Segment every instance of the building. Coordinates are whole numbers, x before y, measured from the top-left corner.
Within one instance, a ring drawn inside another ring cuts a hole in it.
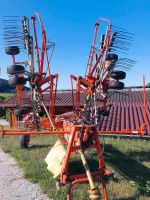
[[[101,117],[101,121],[102,121],[100,128],[102,130],[110,130],[114,131],[117,130],[135,129],[139,129],[140,125],[144,122],[143,101],[143,89],[140,87],[130,87],[124,89],[120,91],[110,91],[109,94],[108,103],[112,105],[110,108],[110,113],[108,117]],[[72,103],[72,95],[70,90],[59,90],[57,93],[56,98],[56,102],[55,113],[57,114],[72,111],[73,108]],[[146,88],[147,100],[147,126],[146,133],[150,135],[150,88]],[[17,106],[17,100],[16,96],[14,96],[2,103],[0,106],[1,107],[13,108]],[[44,101],[46,106],[48,107],[49,105],[49,94],[45,92],[44,97]],[[83,105],[84,101],[84,97],[85,98],[84,94],[81,94],[81,102]],[[28,100],[24,103],[30,105],[30,101]],[[28,92],[24,92],[24,96],[26,96]]]

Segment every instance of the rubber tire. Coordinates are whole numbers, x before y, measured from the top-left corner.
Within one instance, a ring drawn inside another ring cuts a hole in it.
[[[31,112],[32,108],[32,105],[28,103],[29,104],[23,104],[22,103],[21,108],[26,108],[30,110]]]
[[[100,114],[100,115],[105,116],[109,116],[110,112],[106,110],[102,110]]]
[[[12,65],[8,67],[7,68],[7,73],[11,75],[20,74],[24,74],[25,70],[24,66],[20,65]]]
[[[121,90],[124,89],[124,83],[119,81],[111,80],[109,83],[109,89]]]
[[[118,55],[116,54],[108,54],[106,57],[106,61],[117,61],[118,59]]]
[[[110,113],[111,112],[104,109],[98,109],[98,113],[97,114],[101,116],[109,116]]]
[[[30,135],[21,135],[20,138],[20,148],[23,149],[28,149],[29,145],[30,137]]]
[[[122,80],[126,78],[126,73],[124,71],[116,70],[111,73],[111,78],[115,79],[116,80]]]
[[[11,77],[8,81],[9,85],[13,86],[24,85],[26,84],[26,79],[23,77]]]
[[[14,115],[18,116],[18,117],[28,113],[32,110],[26,107],[21,107],[23,108],[15,109],[14,111]]]
[[[8,55],[18,55],[20,52],[20,50],[18,46],[7,46],[9,47],[5,47],[5,53]]]

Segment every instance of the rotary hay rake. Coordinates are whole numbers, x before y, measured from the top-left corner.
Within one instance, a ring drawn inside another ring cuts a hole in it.
[[[104,179],[112,175],[111,171],[107,170],[103,156],[103,148],[101,147],[99,134],[105,134],[112,133],[112,131],[99,131],[99,125],[102,123],[101,116],[108,117],[110,105],[107,102],[108,94],[110,89],[115,90],[120,90],[124,88],[124,83],[119,80],[125,79],[126,73],[119,68],[129,70],[135,63],[135,61],[127,58],[118,58],[117,52],[126,54],[130,46],[133,39],[133,35],[125,30],[112,25],[110,20],[100,18],[96,21],[93,43],[90,52],[85,77],[71,75],[72,99],[74,109],[72,113],[66,113],[59,115],[55,115],[55,104],[58,79],[58,74],[51,74],[50,66],[50,62],[48,50],[50,49],[52,55],[55,44],[53,42],[47,43],[46,34],[40,15],[36,12],[31,19],[32,22],[33,36],[31,35],[29,19],[26,17],[4,17],[4,36],[6,48],[5,53],[12,56],[13,64],[6,69],[9,75],[9,84],[15,86],[17,93],[18,107],[9,111],[10,115],[10,122],[11,130],[7,130],[2,127],[2,136],[11,135],[21,135],[21,147],[26,148],[29,146],[30,135],[35,134],[57,134],[59,142],[57,142],[45,159],[48,165],[48,169],[53,172],[55,176],[60,175],[60,183],[65,184],[69,181],[70,183],[67,194],[67,200],[71,200],[71,193],[73,186],[79,183],[84,183],[89,182],[89,199],[101,199],[100,189],[95,183],[95,179],[101,183],[103,191],[103,200],[109,200]],[[76,153],[80,155],[85,171],[83,174],[70,175],[68,168],[70,157]],[[97,153],[98,165],[97,171],[90,171],[85,155],[86,149],[95,149]],[[135,132],[142,136],[146,125],[146,98],[144,89],[144,104],[145,122],[139,128],[139,130],[125,130],[115,131],[116,134],[124,133],[131,134]],[[27,61],[23,62],[16,62],[16,55],[25,50],[27,54]],[[100,41],[98,44],[99,30],[99,26],[100,22],[106,25],[106,33],[101,35]],[[37,34],[37,19],[41,27],[42,43],[40,46]],[[46,107],[43,96],[44,92],[49,92],[49,108]],[[30,89],[28,95],[24,96],[24,85],[29,82]],[[80,104],[81,92],[86,94],[84,106]],[[54,155],[55,147],[59,147],[60,151]],[[41,117],[41,113],[45,113],[46,117]],[[77,88],[74,91],[74,81]],[[53,161],[56,166],[52,166]],[[54,172],[57,167],[57,173]]]

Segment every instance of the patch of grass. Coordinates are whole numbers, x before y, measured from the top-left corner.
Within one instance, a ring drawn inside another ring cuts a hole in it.
[[[140,140],[134,139],[130,140],[117,138],[118,139],[110,138],[105,138],[105,151],[104,156],[107,164],[107,168],[112,170],[116,177],[107,184],[108,193],[111,199],[116,200],[146,200],[150,199],[150,184],[149,180],[150,174],[150,146],[149,141]],[[44,161],[44,159],[51,148],[54,144],[56,140],[56,136],[42,135],[38,136],[32,136],[31,139],[30,148],[27,150],[23,150],[19,149],[19,137],[10,137],[4,139],[3,144],[1,138],[1,145],[5,151],[11,154],[18,162],[18,163],[25,173],[25,177],[31,181],[40,185],[42,190],[51,198],[55,200],[66,200],[66,193],[68,185],[61,187],[60,190],[56,190],[55,180],[54,180],[52,175],[46,169],[47,165]],[[73,200],[76,200],[80,198],[80,200],[88,200],[88,191],[87,193],[88,185],[86,184],[81,184],[74,187],[73,194]],[[74,174],[77,170],[80,174],[84,170],[80,161],[78,155],[75,155],[72,159],[69,165],[69,173]],[[97,169],[97,161],[95,152],[92,150],[87,152],[89,159],[90,168]]]
[[[7,98],[6,99],[11,97],[12,96],[16,95],[13,93],[0,93],[0,96]]]

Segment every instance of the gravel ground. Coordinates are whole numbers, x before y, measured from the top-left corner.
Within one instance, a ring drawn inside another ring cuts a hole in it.
[[[53,199],[49,199],[46,195],[42,193],[38,185],[30,183],[30,182],[24,179],[22,170],[18,168],[17,163],[14,158],[10,157],[9,155],[5,153],[0,149],[0,200],[51,200]]]

